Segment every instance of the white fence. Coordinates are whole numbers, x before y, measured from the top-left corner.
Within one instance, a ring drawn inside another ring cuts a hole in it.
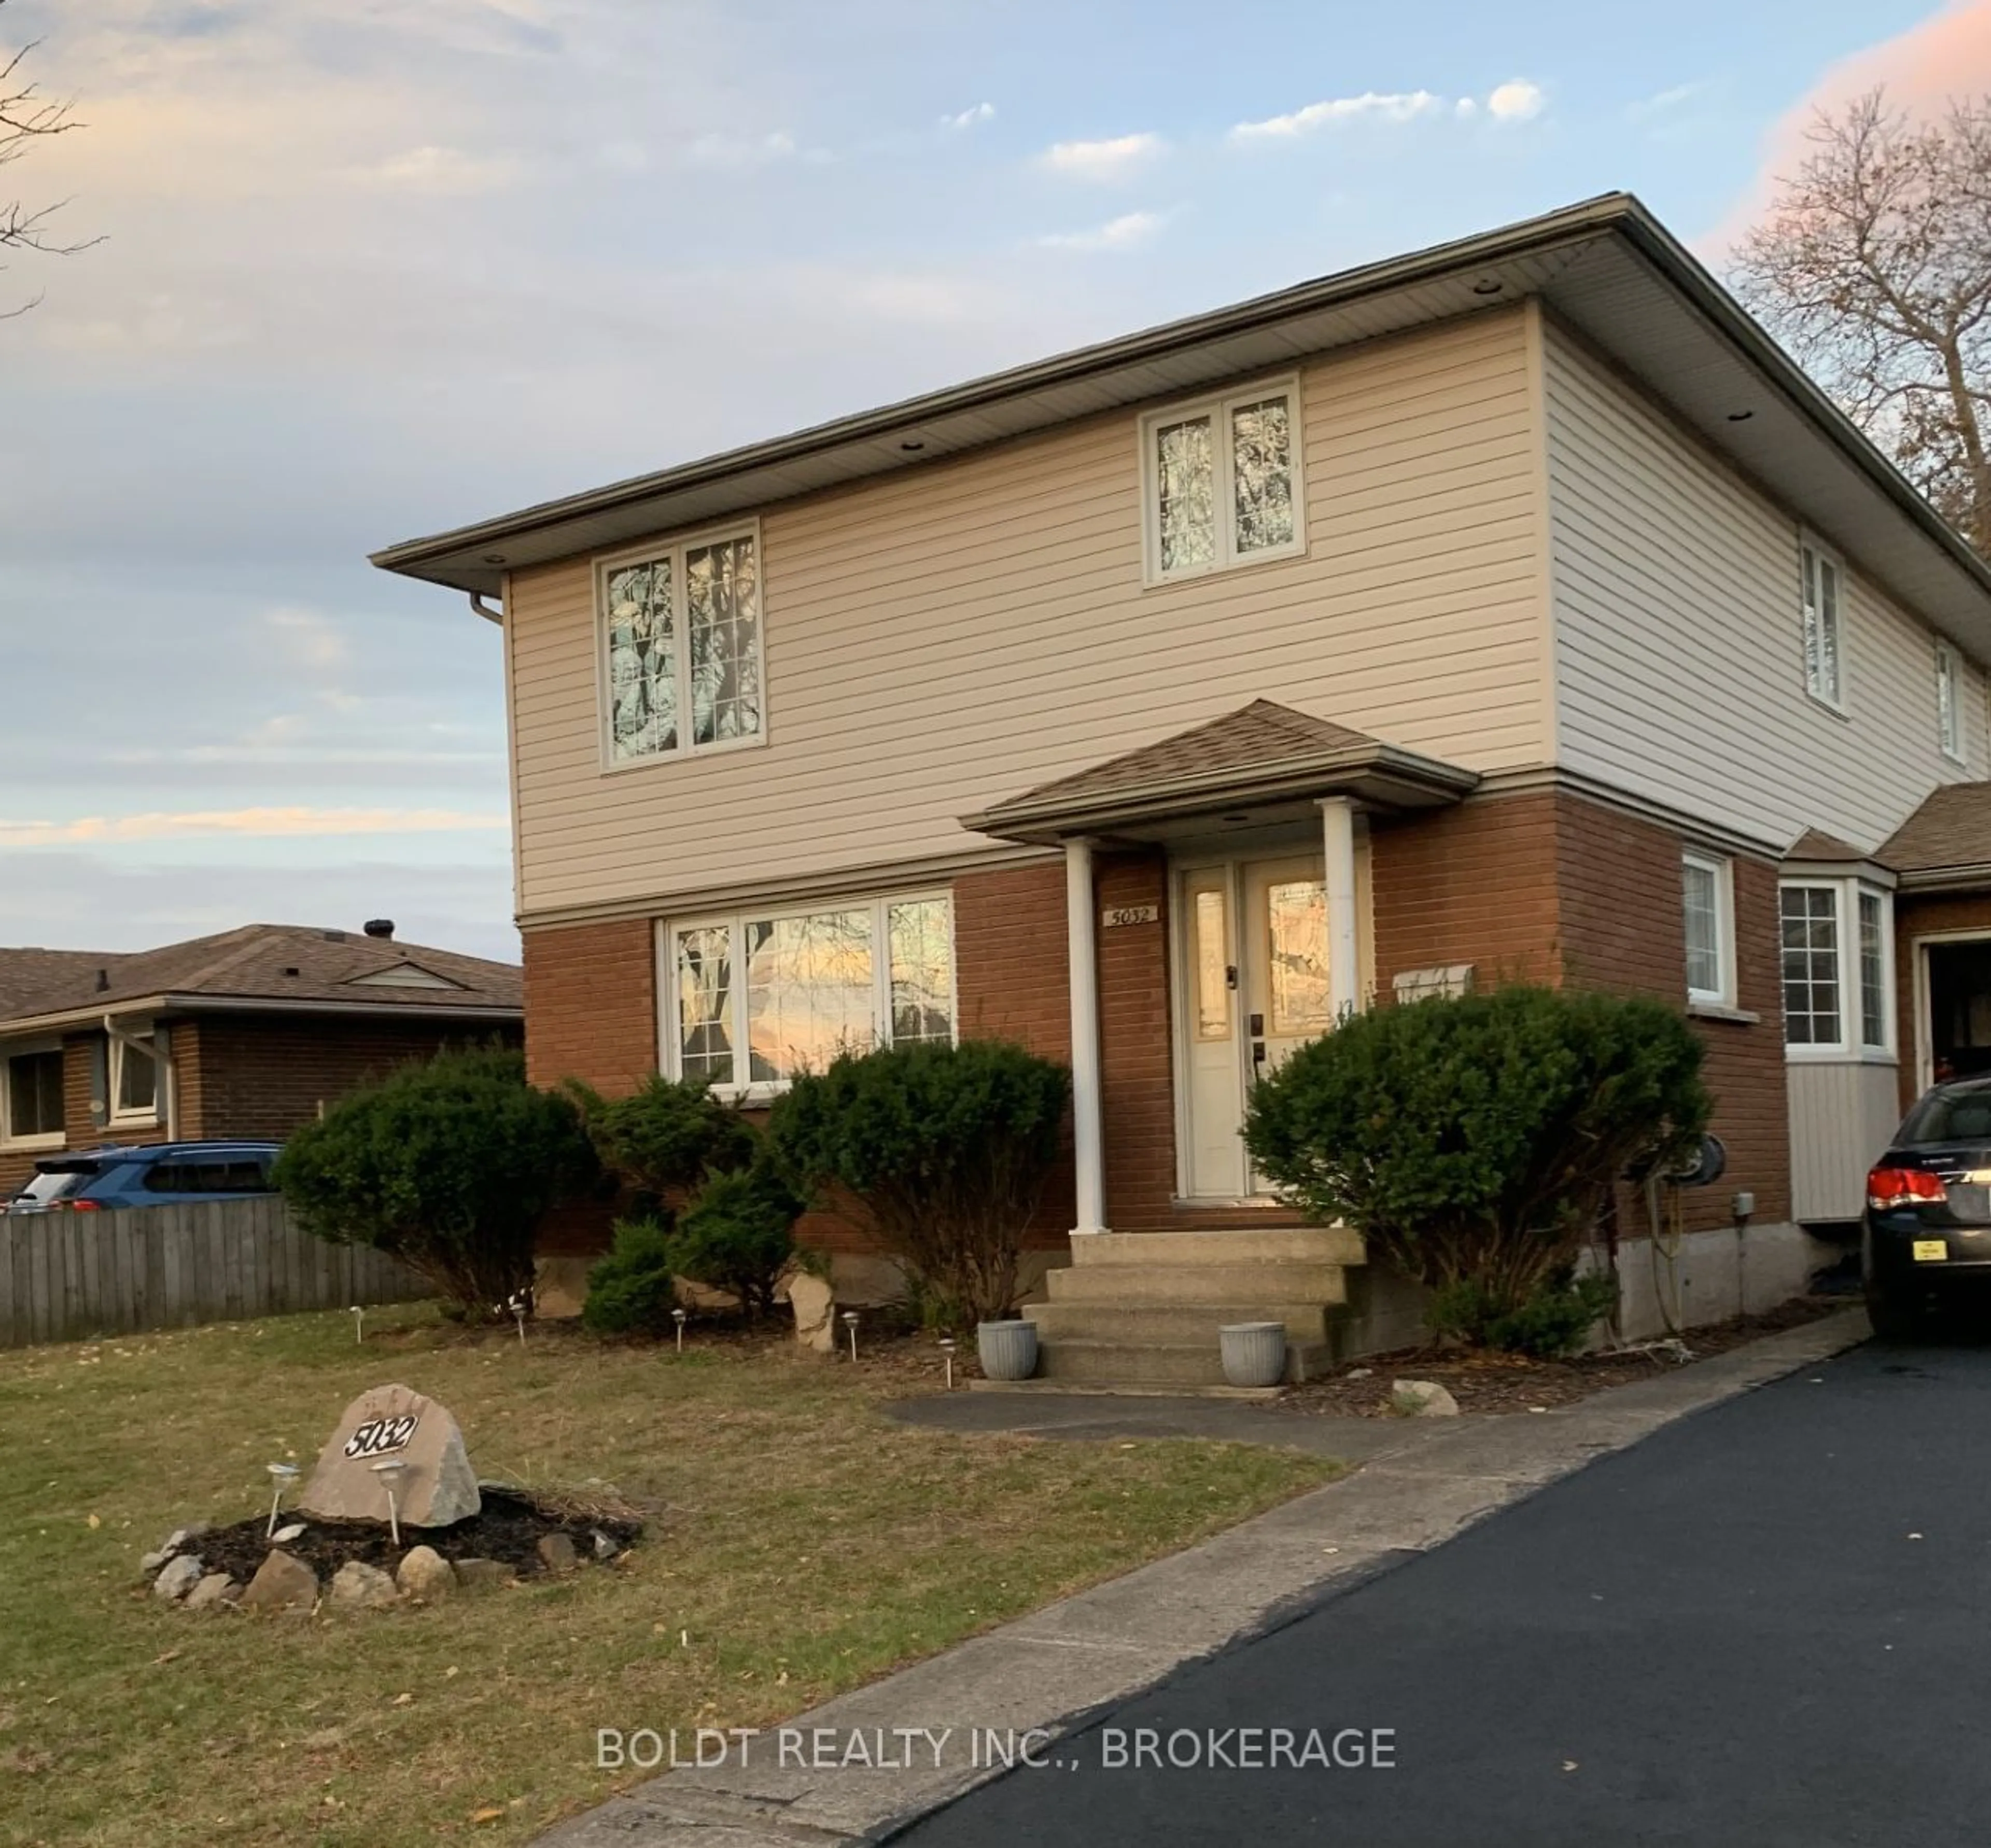
[[[328,1308],[414,1300],[433,1292],[400,1262],[369,1250],[330,1244],[294,1227],[281,1199],[269,1196],[93,1213],[56,1212],[0,1217],[0,1349]]]

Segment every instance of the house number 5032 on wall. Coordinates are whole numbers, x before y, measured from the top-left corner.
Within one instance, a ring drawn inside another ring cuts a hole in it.
[[[406,1415],[398,1417],[374,1420],[358,1425],[344,1447],[344,1455],[349,1458],[383,1455],[407,1447],[419,1424],[418,1415]]]
[[[1145,904],[1104,909],[1101,914],[1101,924],[1103,927],[1115,927],[1159,922],[1159,910],[1158,904]]]

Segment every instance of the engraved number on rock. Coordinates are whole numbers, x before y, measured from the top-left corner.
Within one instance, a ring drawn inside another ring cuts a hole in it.
[[[419,1422],[418,1415],[404,1415],[400,1417],[373,1420],[358,1426],[344,1448],[344,1455],[349,1458],[380,1455],[405,1448],[414,1435]]]

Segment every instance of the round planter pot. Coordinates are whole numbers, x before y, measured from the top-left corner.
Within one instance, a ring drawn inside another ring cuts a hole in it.
[[[1019,1319],[981,1322],[977,1328],[978,1355],[982,1373],[994,1380],[1022,1380],[1033,1376],[1039,1356],[1036,1324],[1027,1319]]]
[[[1285,1371],[1287,1343],[1285,1326],[1282,1322],[1271,1322],[1223,1326],[1220,1330],[1223,1370],[1228,1383],[1238,1387],[1264,1387],[1279,1384]]]

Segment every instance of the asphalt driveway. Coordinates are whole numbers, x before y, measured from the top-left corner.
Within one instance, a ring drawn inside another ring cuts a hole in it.
[[[1991,1819],[1991,1347],[1893,1349],[1869,1345],[1666,1428],[1429,1551],[1332,1594],[1270,1635],[1193,1666],[1052,1747],[1048,1765],[985,1784],[896,1839],[928,1848],[1015,1843],[1342,1842],[1370,1848],[1588,1848],[1618,1843],[1804,1848],[1977,1841]]]

